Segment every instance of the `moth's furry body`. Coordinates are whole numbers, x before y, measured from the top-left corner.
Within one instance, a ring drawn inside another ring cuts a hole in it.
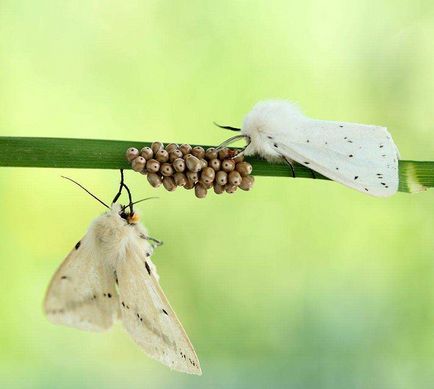
[[[129,223],[124,219],[118,216],[121,209],[120,205],[114,205],[112,209],[96,218],[92,223],[88,231],[89,239],[94,242],[97,250],[99,250],[105,259],[107,265],[114,271],[130,252],[135,252],[152,253],[153,249],[147,239],[136,239],[142,236],[147,237],[148,233],[145,227],[140,223]]]
[[[92,331],[103,331],[110,328],[114,320],[120,318],[133,339],[148,355],[173,369],[192,374],[201,374],[200,364],[193,348],[182,326],[169,304],[159,285],[156,269],[150,258],[154,249],[148,239],[147,231],[134,213],[134,219],[122,213],[120,205],[114,204],[109,211],[95,219],[91,225],[87,234],[77,244],[54,275],[47,292],[44,307],[48,318],[54,323]]]
[[[399,155],[398,150],[386,128],[379,126],[342,122],[318,120],[306,117],[297,106],[286,101],[263,101],[255,105],[245,119],[240,133],[250,139],[245,151],[245,155],[258,155],[271,162],[282,161],[295,161],[334,180],[359,191],[376,196],[390,196],[397,191],[399,182],[398,173],[398,163]]]

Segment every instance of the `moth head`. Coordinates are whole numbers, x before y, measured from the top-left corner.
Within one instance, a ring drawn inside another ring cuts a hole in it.
[[[130,213],[122,212],[118,215],[120,215],[120,217],[126,220],[128,224],[136,224],[140,221],[140,217],[138,213],[136,212]]]
[[[116,215],[127,222],[127,224],[135,224],[139,223],[140,219],[140,216],[138,212],[130,210],[130,204],[124,205],[122,205],[118,203],[114,203],[111,207],[111,214],[116,216]]]

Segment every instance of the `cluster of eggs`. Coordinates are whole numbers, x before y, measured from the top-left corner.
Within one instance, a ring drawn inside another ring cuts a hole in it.
[[[179,186],[195,190],[195,195],[199,198],[204,198],[207,194],[208,190],[212,188],[216,194],[227,193],[234,193],[238,188],[247,191],[253,187],[254,177],[250,175],[252,171],[252,165],[245,161],[243,155],[238,155],[238,151],[226,148],[218,151],[213,148],[205,149],[199,146],[193,147],[187,144],[178,145],[173,143],[169,144],[165,147],[161,142],[155,142],[149,147],[143,147],[140,151],[136,148],[127,148],[126,157],[131,164],[133,170],[145,175],[152,186],[157,187],[163,185],[166,190],[173,191]]]

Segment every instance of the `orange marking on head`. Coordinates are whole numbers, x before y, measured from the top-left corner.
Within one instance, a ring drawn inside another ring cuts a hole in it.
[[[135,213],[128,215],[128,222],[131,224],[135,224],[139,222],[140,221],[140,217],[139,214]]]

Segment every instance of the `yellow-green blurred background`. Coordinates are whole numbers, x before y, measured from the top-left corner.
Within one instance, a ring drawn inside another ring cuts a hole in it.
[[[175,373],[144,356],[119,325],[103,335],[50,325],[40,307],[51,275],[102,207],[59,175],[71,176],[109,202],[119,186],[117,171],[0,168],[0,237],[0,387],[11,388],[424,388],[433,387],[434,340],[433,325],[434,193],[399,194],[389,199],[375,199],[333,183],[299,179],[258,178],[254,191],[197,200],[192,192],[179,189],[174,193],[152,189],[143,177],[130,171],[126,176],[136,198],[157,195],[161,198],[139,206],[151,234],[165,241],[154,257],[167,295],[181,319],[200,357],[204,374],[199,378]],[[212,121],[237,125],[255,102],[265,98],[287,98],[298,102],[308,115],[318,118],[380,124],[389,127],[404,159],[434,159],[433,114],[434,80],[434,3],[430,1],[399,0],[211,1],[34,1],[0,0],[0,135],[73,137],[215,144],[231,135],[213,126]]]

